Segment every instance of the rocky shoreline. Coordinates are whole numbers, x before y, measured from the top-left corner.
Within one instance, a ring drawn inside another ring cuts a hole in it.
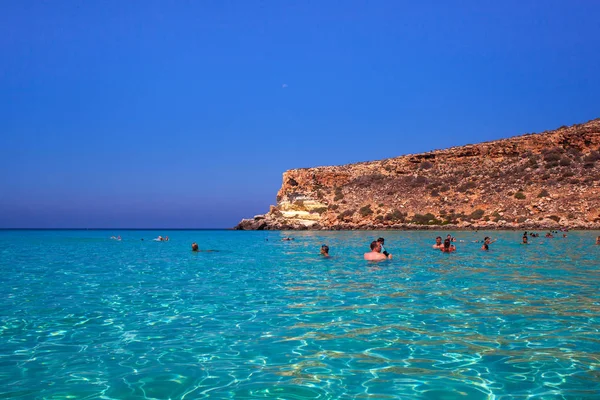
[[[242,230],[556,230],[560,228],[594,230],[600,229],[600,118],[588,122],[537,134],[528,134],[507,139],[363,163],[289,170],[284,173],[282,186],[277,195],[277,202],[267,213],[243,220],[233,229]]]

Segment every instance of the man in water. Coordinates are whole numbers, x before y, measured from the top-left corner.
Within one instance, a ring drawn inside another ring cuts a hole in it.
[[[320,254],[327,258],[329,258],[330,257],[329,252],[329,247],[327,245],[323,244],[321,247]]]
[[[193,243],[192,243],[191,247],[193,252],[197,252],[199,251],[199,247],[197,243],[195,242]]]
[[[525,234],[522,238],[522,244],[528,244],[528,238]]]
[[[377,242],[380,243],[381,251],[381,253],[385,255],[387,257],[391,258],[389,253],[385,250],[384,245],[385,239],[381,237],[377,239]]]
[[[600,237],[599,235],[596,239],[596,243],[594,244],[599,245],[600,245]]]
[[[370,247],[371,251],[367,253],[364,253],[364,259],[367,260],[372,261],[376,261],[390,259],[392,258],[391,254],[389,257],[381,253],[381,246],[379,242],[375,241],[373,241],[370,245]]]
[[[432,248],[436,249],[440,249],[444,246],[443,245],[441,236],[439,236],[435,238],[436,242],[432,247]]]

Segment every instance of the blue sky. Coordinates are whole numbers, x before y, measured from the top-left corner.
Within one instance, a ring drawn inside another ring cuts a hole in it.
[[[600,2],[592,1],[379,1],[86,1],[13,1],[0,4],[0,189],[0,227],[80,227],[87,228],[130,227],[217,228],[234,226],[240,219],[268,211],[281,184],[281,175],[286,169],[372,160],[547,130],[600,117]]]

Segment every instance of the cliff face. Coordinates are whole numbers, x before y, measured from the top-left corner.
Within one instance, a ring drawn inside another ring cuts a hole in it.
[[[383,160],[346,165],[288,170],[283,175],[283,184],[277,195],[277,204],[266,214],[243,220],[235,229],[376,229],[473,228],[485,229],[506,228],[524,229],[568,227],[575,228],[600,229],[600,118],[589,122],[538,134],[530,134],[502,140]]]

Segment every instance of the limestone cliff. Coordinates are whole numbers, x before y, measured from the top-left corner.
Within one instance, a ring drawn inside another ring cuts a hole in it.
[[[266,214],[243,220],[235,229],[412,229],[435,228],[524,229],[569,227],[574,228],[600,229],[600,118],[586,123],[537,134],[529,134],[501,140],[382,160],[354,164],[289,170],[283,174],[283,184],[277,195],[277,204]]]

